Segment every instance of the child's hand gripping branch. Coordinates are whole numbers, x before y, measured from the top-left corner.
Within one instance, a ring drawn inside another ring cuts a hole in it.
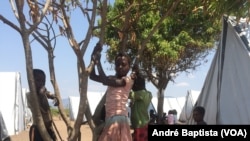
[[[104,72],[100,62],[102,47],[100,44],[101,43],[97,43],[92,53],[91,57],[92,61],[94,61],[96,67],[97,67],[99,75],[98,76],[95,70],[95,69],[94,67],[90,74],[90,79],[95,80],[93,81],[102,82],[100,83],[104,82],[101,80],[103,80],[107,77],[106,76]]]
[[[58,106],[59,105],[59,101],[55,94],[52,94],[49,90],[48,92],[45,86],[43,86],[39,91],[40,94],[45,94],[47,98],[52,99],[54,104],[54,106]]]
[[[102,50],[102,47],[100,43],[97,43],[93,51],[91,56],[91,60],[94,61],[95,64],[98,64],[100,61],[101,54],[100,54]]]
[[[133,80],[136,79],[139,74],[139,69],[138,65],[134,65],[132,68],[132,74],[131,72],[130,76]]]

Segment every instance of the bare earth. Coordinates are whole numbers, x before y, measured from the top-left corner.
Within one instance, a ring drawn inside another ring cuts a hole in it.
[[[61,136],[64,141],[67,141],[67,131],[66,126],[63,120],[59,120],[58,118],[55,118],[54,121],[57,128]],[[92,133],[90,127],[89,128],[88,124],[86,124],[81,126],[81,141],[92,141]],[[29,141],[29,129],[28,129],[24,131],[19,133],[20,134],[16,135],[11,136],[11,141]],[[58,136],[59,141],[60,141],[60,139]]]

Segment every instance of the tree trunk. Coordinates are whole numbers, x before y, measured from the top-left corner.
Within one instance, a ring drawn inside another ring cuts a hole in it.
[[[44,140],[51,140],[51,139],[45,127],[40,110],[38,103],[38,98],[36,92],[36,91],[33,74],[33,67],[32,56],[32,52],[30,47],[28,35],[24,33],[22,37],[23,42],[24,46],[26,61],[26,65],[28,81],[31,95],[31,100],[32,98],[30,105],[31,103],[32,108],[31,109],[33,117],[33,119],[37,125],[38,127],[38,129],[41,135]]]
[[[158,124],[161,120],[163,115],[164,110],[163,112],[164,100],[164,94],[165,90],[163,89],[159,89],[158,94],[158,100],[157,111],[158,117],[157,122]]]
[[[102,120],[102,115],[103,117],[102,113],[103,113],[102,111],[104,107],[106,99],[106,92],[98,104],[92,118],[95,125],[95,129],[94,129],[92,141],[97,141],[99,136],[100,136],[101,133],[105,123],[106,122]]]

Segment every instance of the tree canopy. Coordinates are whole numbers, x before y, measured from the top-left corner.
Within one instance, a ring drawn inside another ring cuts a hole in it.
[[[182,72],[186,72],[197,69],[195,68],[205,62],[206,62],[205,57],[208,55],[209,51],[215,47],[215,42],[219,40],[221,31],[221,20],[224,15],[246,16],[249,3],[243,0],[236,1],[230,0],[226,1],[192,0],[185,1],[179,0],[172,0],[166,1],[162,0],[158,1],[144,0],[132,0],[126,1],[120,0],[116,0],[114,5],[110,5],[107,15],[107,23],[105,35],[105,43],[109,45],[108,54],[108,58],[111,63],[116,53],[121,51],[126,52],[135,60],[135,64],[139,64],[142,71],[145,72],[146,76],[154,85],[159,91],[158,108],[158,112],[162,113],[163,105],[163,101],[160,102],[164,95],[164,90],[170,81],[174,81],[173,75],[175,76]]]

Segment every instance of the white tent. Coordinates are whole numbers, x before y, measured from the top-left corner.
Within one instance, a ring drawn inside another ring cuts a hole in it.
[[[4,121],[3,118],[1,111],[0,112],[0,140],[3,141],[9,137],[9,135]]]
[[[201,93],[197,101],[196,105],[203,106],[206,111],[204,120],[209,124],[216,124],[220,125],[229,124],[250,124],[250,95],[249,91],[250,79],[250,56],[249,48],[246,37],[241,35],[238,31],[239,27],[230,19],[224,17],[223,22],[223,30],[219,46],[213,60],[204,83]],[[189,124],[193,124],[193,117],[188,122]]]
[[[169,110],[171,110],[175,109],[177,112],[177,119],[179,118],[183,105],[184,107],[185,101],[185,97],[165,97],[164,99],[163,112],[168,113]],[[158,98],[157,97],[153,97],[152,100],[152,104],[153,102],[154,107],[157,107],[158,102]]]
[[[184,122],[185,122],[189,119],[191,118],[191,114],[194,106],[197,100],[200,93],[200,91],[194,90],[188,90],[185,98],[185,103],[182,109],[179,117],[179,121]]]
[[[28,107],[27,94],[30,92],[28,88],[22,88],[23,99],[24,105],[25,123],[26,127],[31,126],[33,122],[31,109]]]
[[[74,119],[75,121],[78,113],[80,98],[81,97],[76,96],[69,96],[69,112],[70,120],[74,121]],[[88,92],[87,95],[89,101],[91,113],[93,114],[98,104],[102,98],[104,96],[105,92]],[[148,111],[152,109],[155,111],[156,111],[154,106],[153,105],[151,101],[150,107],[149,105]],[[130,111],[131,113],[129,106],[129,101],[127,104],[128,115],[130,115]],[[83,121],[86,121],[85,115]]]
[[[74,121],[75,120],[76,120],[78,112],[79,107],[80,97],[76,96],[69,96],[69,112],[70,120]],[[102,97],[105,93],[103,92],[88,92],[87,95],[90,107],[91,113],[93,114],[98,104]],[[85,115],[83,120],[86,121]]]
[[[21,80],[21,76],[19,72],[0,72],[0,110],[2,114],[2,117],[9,135],[13,135],[17,134],[25,129],[24,114],[24,104],[23,100]]]

